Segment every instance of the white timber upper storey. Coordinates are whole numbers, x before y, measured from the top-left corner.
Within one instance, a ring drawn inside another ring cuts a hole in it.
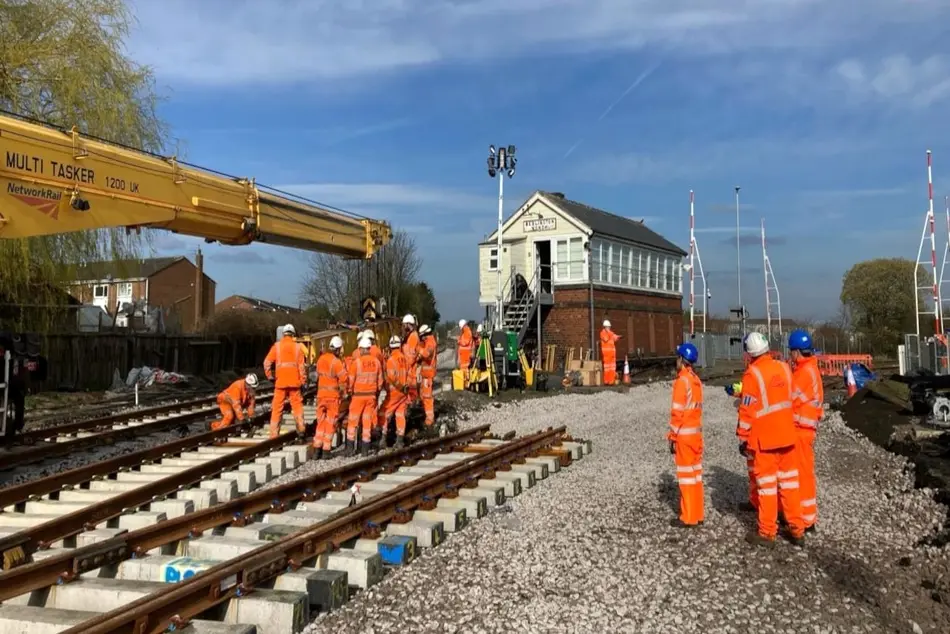
[[[555,287],[593,282],[597,287],[646,292],[682,297],[683,258],[687,253],[646,226],[641,221],[623,217],[564,198],[563,194],[537,191],[504,223],[502,231],[502,252],[499,257],[497,246],[497,229],[479,245],[479,303],[487,307],[495,303],[499,265],[502,271],[502,285],[507,284],[514,271],[530,281],[539,265]]]

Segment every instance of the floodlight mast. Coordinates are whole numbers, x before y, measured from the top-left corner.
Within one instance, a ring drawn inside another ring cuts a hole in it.
[[[487,163],[489,177],[498,179],[498,206],[496,238],[497,286],[494,325],[494,329],[501,329],[504,321],[504,291],[502,287],[503,252],[504,194],[503,184],[505,174],[509,178],[513,178],[516,170],[517,159],[515,157],[516,149],[515,145],[500,146],[496,149],[495,145],[490,145]]]

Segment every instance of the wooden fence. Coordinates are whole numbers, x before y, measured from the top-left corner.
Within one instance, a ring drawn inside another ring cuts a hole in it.
[[[163,335],[95,333],[47,335],[43,342],[42,353],[48,358],[48,371],[46,381],[31,383],[34,392],[64,389],[89,390],[105,390],[111,386],[116,369],[123,382],[131,369],[143,366],[194,375],[209,375],[224,371],[261,366],[269,348],[273,342],[273,336],[211,337],[192,335],[167,336]]]

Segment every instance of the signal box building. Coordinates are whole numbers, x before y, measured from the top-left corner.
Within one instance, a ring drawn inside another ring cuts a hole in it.
[[[497,302],[498,272],[500,268],[505,310],[505,327],[518,333],[527,346],[537,342],[537,324],[540,313],[542,345],[557,344],[559,357],[569,347],[588,349],[593,345],[599,354],[599,333],[604,319],[609,319],[615,332],[623,336],[617,343],[618,356],[668,356],[683,339],[683,259],[687,252],[645,225],[642,221],[607,212],[567,198],[561,193],[537,191],[503,224],[502,251],[498,252],[496,230],[479,247],[479,301],[490,318]]]

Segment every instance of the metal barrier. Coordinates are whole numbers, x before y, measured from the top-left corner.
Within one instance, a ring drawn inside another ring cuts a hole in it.
[[[856,363],[865,365],[869,369],[873,369],[872,360],[871,355],[838,355],[822,354],[817,356],[819,369],[822,376],[842,376],[845,367],[849,366]]]

